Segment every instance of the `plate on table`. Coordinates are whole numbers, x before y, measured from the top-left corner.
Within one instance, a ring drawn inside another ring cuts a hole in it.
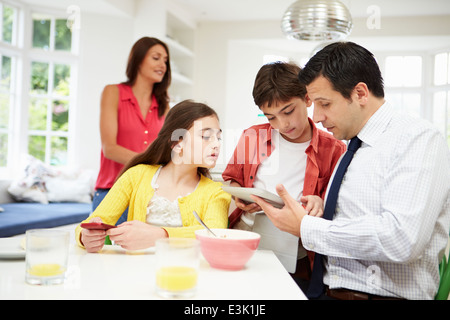
[[[8,260],[17,259],[24,259],[25,257],[25,251],[22,242],[25,238],[24,236],[23,238],[17,237],[12,237],[8,238],[0,238],[0,259],[10,259]]]

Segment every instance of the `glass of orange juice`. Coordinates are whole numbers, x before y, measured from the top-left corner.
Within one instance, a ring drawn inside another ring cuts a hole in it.
[[[156,290],[159,295],[165,298],[187,298],[192,296],[196,293],[199,263],[199,244],[198,240],[189,238],[166,238],[162,239],[158,239],[155,244],[156,252]]]
[[[26,231],[26,272],[25,279],[28,284],[45,285],[59,284],[64,282],[65,274],[67,269],[70,238],[70,232],[65,230],[51,229],[35,229]]]

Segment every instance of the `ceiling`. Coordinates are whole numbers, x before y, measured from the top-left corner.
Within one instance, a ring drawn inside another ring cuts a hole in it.
[[[201,0],[170,0],[192,14],[196,20],[214,20],[219,21],[242,20],[280,20],[285,10],[296,0],[231,0],[223,1]],[[368,9],[375,4],[380,10],[382,16],[407,16],[430,15],[446,15],[450,14],[450,0],[341,0],[347,7],[354,18],[359,17],[365,17],[369,16]]]
[[[209,20],[216,21],[251,20],[280,20],[285,10],[296,0],[228,0],[224,1],[214,0],[161,0],[164,1],[171,1],[191,14],[195,20],[200,21]],[[446,15],[450,15],[450,0],[445,0],[341,0],[349,9],[353,18],[369,16],[368,9],[375,4],[380,10],[382,16]],[[42,6],[66,9],[71,5],[77,5],[83,10],[110,15],[132,15],[134,12],[134,3],[139,0],[42,0],[20,0],[23,2]]]

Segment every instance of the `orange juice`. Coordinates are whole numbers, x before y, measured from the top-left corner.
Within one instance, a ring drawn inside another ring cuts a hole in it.
[[[182,266],[169,266],[167,267],[163,267],[158,270],[156,274],[156,282],[158,287],[164,290],[173,291],[182,291],[191,289],[195,287],[197,282],[197,271],[195,268]]]
[[[28,274],[35,276],[42,277],[50,277],[57,276],[62,274],[66,271],[65,270],[61,265],[57,264],[35,264],[29,269],[28,270]]]

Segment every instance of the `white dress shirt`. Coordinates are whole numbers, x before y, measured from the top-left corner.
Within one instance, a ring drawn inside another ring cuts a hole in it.
[[[361,147],[356,153],[347,171],[340,189],[335,216],[331,221],[305,215],[301,227],[301,236],[304,248],[326,255],[324,282],[331,288],[345,288],[383,296],[400,297],[408,299],[434,299],[439,283],[439,275],[438,266],[443,256],[448,239],[450,224],[450,152],[443,135],[428,122],[404,115],[397,114],[389,104],[385,102],[369,120],[357,136],[363,141]]]

